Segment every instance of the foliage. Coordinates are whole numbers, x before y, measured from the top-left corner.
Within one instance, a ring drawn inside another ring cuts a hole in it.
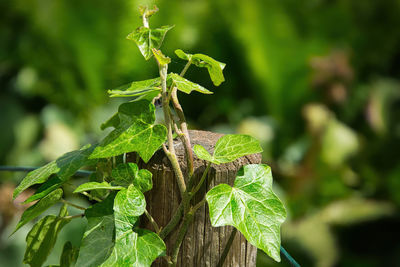
[[[196,203],[191,203],[192,198],[203,184],[211,164],[229,163],[243,156],[263,152],[258,140],[248,135],[225,135],[217,141],[213,155],[197,144],[193,150],[198,157],[209,162],[201,180],[192,187],[189,181],[193,172],[193,158],[189,156],[192,150],[184,116],[177,95],[177,90],[189,94],[194,91],[204,94],[213,93],[203,87],[184,78],[185,73],[191,65],[207,68],[212,82],[219,86],[224,80],[222,70],[226,65],[202,54],[187,54],[180,50],[175,51],[180,58],[187,60],[184,70],[180,74],[168,73],[168,66],[172,61],[159,49],[166,34],[172,27],[166,26],[155,29],[149,28],[149,19],[158,9],[141,8],[141,14],[144,24],[126,38],[135,41],[146,61],[153,56],[159,68],[160,78],[136,82],[109,91],[111,97],[135,97],[133,100],[120,105],[117,113],[102,125],[104,129],[110,127],[114,128],[99,144],[86,146],[81,149],[68,153],[40,168],[28,174],[14,192],[14,199],[32,185],[42,184],[37,193],[26,201],[40,200],[25,211],[15,231],[61,200],[64,204],[58,216],[50,215],[43,218],[32,228],[27,237],[27,248],[24,262],[34,266],[41,266],[54,246],[59,231],[73,219],[85,217],[88,223],[79,248],[73,248],[69,242],[65,244],[60,260],[60,265],[72,265],[83,266],[150,266],[156,258],[161,257],[170,265],[176,266],[179,249],[194,213],[207,201],[209,206],[211,221],[213,226],[231,225],[237,228],[252,244],[268,253],[275,261],[280,261],[280,227],[286,217],[286,211],[281,202],[272,191],[272,177],[269,167],[265,165],[249,165],[238,171],[233,188],[225,184],[218,185],[210,190],[204,199]],[[139,170],[137,164],[126,162],[126,153],[135,152],[146,164],[161,147],[171,163],[180,191],[183,209],[182,223],[171,255],[166,254],[166,246],[163,240],[169,233],[162,233],[160,228],[146,209],[146,199],[143,193],[152,189],[152,174],[147,170]],[[96,164],[96,171],[89,181],[78,186],[73,192],[83,194],[97,203],[87,208],[81,207],[63,199],[63,191],[59,186],[68,182],[79,168]],[[173,138],[174,133],[182,138],[186,153],[189,168],[188,177],[184,177],[174,149]],[[164,115],[165,125],[155,123],[155,100],[161,98]],[[139,218],[144,215],[153,223],[154,231],[138,228]],[[68,216],[66,205],[85,210],[83,214]],[[179,114],[179,121],[172,115],[171,104]],[[118,165],[117,158],[124,159]]]

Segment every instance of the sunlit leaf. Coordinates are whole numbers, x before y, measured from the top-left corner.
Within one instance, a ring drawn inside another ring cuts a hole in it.
[[[68,215],[66,205],[63,205],[58,216],[53,215],[49,215],[43,218],[37,223],[33,227],[28,234],[26,238],[27,246],[25,253],[23,262],[30,265],[32,267],[39,267],[43,264],[53,248],[56,242],[58,234],[63,227],[71,220],[69,219],[62,218]]]
[[[156,79],[152,79],[141,81],[136,81],[129,84],[123,85],[117,88],[110,90],[108,90],[108,94],[112,97],[132,97],[150,94],[154,92],[161,92],[160,82],[160,78],[154,78]]]
[[[92,152],[95,147],[94,145],[87,145],[79,150],[69,152],[65,154],[59,158],[47,164],[42,167],[30,172],[26,176],[15,190],[13,196],[14,199],[23,191],[32,185],[46,182],[52,174],[57,174],[60,180],[65,181],[70,177],[83,166],[94,165],[98,160],[88,159],[88,157]]]
[[[161,28],[153,29],[142,27],[137,28],[134,32],[130,33],[127,37],[127,39],[132,40],[136,43],[140,51],[146,60],[150,59],[153,55],[152,48],[159,49],[164,39],[167,32],[175,26],[162,26]]]
[[[75,189],[73,193],[78,193],[93,190],[107,189],[108,190],[120,190],[124,188],[125,187],[119,186],[113,186],[106,182],[100,182],[102,183],[96,182],[88,182],[79,186]]]
[[[215,227],[220,226],[230,225],[238,229],[250,243],[262,250],[275,260],[280,262],[280,227],[286,217],[286,212],[284,206],[272,190],[272,176],[270,168],[266,165],[260,164],[254,164],[242,167],[238,172],[233,188],[226,184],[221,184],[213,188],[207,193],[206,197],[209,207],[211,224]]]
[[[155,108],[153,104],[146,100],[142,100],[135,102],[123,103],[119,108],[118,114],[120,122],[116,129],[111,132],[94,150],[89,158],[103,158],[115,156],[130,152],[137,152],[143,160],[146,163],[160,147],[166,139],[167,129],[162,125],[154,125],[155,117]]]
[[[184,78],[174,73],[170,73],[169,75],[168,73],[168,78],[174,83],[178,90],[179,90],[187,94],[189,94],[193,91],[196,91],[205,94],[212,94],[214,93],[210,91],[203,87]]]
[[[61,189],[56,189],[56,190],[50,193],[35,204],[24,211],[19,222],[16,227],[13,233],[14,233],[24,225],[30,221],[38,216],[61,199],[63,194],[63,190]]]
[[[149,191],[152,187],[152,174],[149,170],[143,169],[139,170],[138,166],[133,163],[122,163],[112,170],[113,184],[122,186],[127,187],[132,184],[136,187],[143,192]]]
[[[194,55],[186,53],[179,49],[175,51],[175,53],[179,58],[189,61],[189,60],[195,65],[198,67],[203,67],[207,68],[208,71],[211,79],[213,81],[214,85],[218,86],[223,82],[225,81],[223,74],[223,68],[224,70],[226,64],[215,60],[212,58],[206,55],[202,54],[194,54]]]
[[[112,192],[105,200],[90,207],[85,212],[85,216],[88,221],[81,245],[79,255],[77,261],[76,266],[83,267],[100,266],[111,254],[114,246],[115,226],[113,211],[114,200],[116,193]]]
[[[234,134],[230,135],[226,135],[220,138],[216,143],[213,155],[211,156],[205,148],[200,145],[195,145],[194,150],[195,154],[201,159],[209,161],[215,164],[218,164],[231,162],[243,156],[262,152],[262,149],[258,141],[254,138],[248,135]]]
[[[114,204],[115,218],[115,226],[116,238],[113,252],[104,264],[100,265],[103,267],[114,266],[150,266],[153,261],[158,257],[165,254],[166,247],[163,241],[158,235],[150,231],[142,229],[133,229],[140,215],[144,213],[146,203],[143,195],[140,190],[131,185],[127,188],[129,189],[121,190],[116,196]]]

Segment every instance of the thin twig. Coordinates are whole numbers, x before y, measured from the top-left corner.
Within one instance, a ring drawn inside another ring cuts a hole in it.
[[[161,233],[160,232],[160,229],[158,225],[154,219],[149,212],[145,209],[145,211],[144,212],[146,216],[152,225],[157,234]]]
[[[79,192],[82,194],[86,196],[90,199],[92,199],[99,202],[100,202],[104,201],[102,200],[101,199],[91,195],[89,193],[85,192]]]
[[[185,66],[183,70],[181,71],[180,76],[183,77],[188,69],[192,63],[191,59],[189,60],[188,61]]]
[[[231,247],[237,232],[237,229],[235,228],[233,228],[229,238],[226,244],[223,252],[218,262],[217,267],[222,267],[225,261]]]
[[[76,208],[81,210],[85,210],[87,209],[83,207],[70,202],[64,199],[61,199],[61,203],[62,202],[68,205]]]
[[[200,189],[206,178],[211,165],[211,162],[208,162],[207,166],[199,182],[196,187],[192,190],[191,195],[194,196]]]

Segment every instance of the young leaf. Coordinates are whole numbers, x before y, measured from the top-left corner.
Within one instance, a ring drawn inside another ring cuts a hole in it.
[[[116,129],[111,132],[94,150],[89,158],[103,158],[115,156],[134,151],[138,153],[143,160],[146,163],[159,148],[166,139],[167,130],[165,126],[161,125],[154,125],[155,117],[155,108],[153,104],[146,100],[142,100],[135,102],[130,102],[122,104],[119,108],[118,114],[120,122]]]
[[[203,54],[194,54],[194,55],[186,53],[179,49],[175,50],[175,54],[180,58],[184,60],[190,61],[195,65],[198,67],[203,67],[207,68],[211,79],[213,81],[214,85],[218,86],[225,80],[223,74],[223,68],[224,70],[226,64],[221,62],[219,62],[208,56]]]
[[[69,241],[67,241],[64,245],[62,253],[60,259],[60,267],[69,267],[73,266],[76,261],[79,251],[77,248],[73,247],[72,243]]]
[[[149,191],[152,187],[152,173],[145,169],[139,170],[137,165],[133,163],[122,163],[112,170],[112,177],[114,178],[113,183],[114,184],[122,186],[127,187],[132,184],[136,187],[143,192]]]
[[[112,252],[114,245],[114,235],[115,227],[113,205],[116,193],[112,192],[105,200],[90,207],[85,212],[85,216],[88,221],[81,245],[78,258],[75,266],[84,267],[100,266],[109,256]]]
[[[259,143],[256,139],[252,137],[247,135],[232,134],[230,135],[226,135],[220,138],[216,143],[213,155],[211,156],[205,148],[200,145],[195,145],[193,149],[196,155],[201,159],[206,160],[218,165],[222,163],[226,163],[231,162],[243,156],[251,154],[260,153],[263,151]]]
[[[184,78],[174,73],[170,73],[169,75],[168,73],[168,78],[172,80],[172,82],[176,85],[177,89],[187,94],[189,94],[193,91],[196,91],[205,94],[212,94],[214,93],[210,91],[203,87]]]
[[[13,234],[24,225],[30,221],[38,216],[50,207],[59,201],[62,197],[63,193],[62,189],[58,189],[50,193],[35,204],[27,209],[26,209],[22,215],[20,220],[12,234]]]
[[[70,177],[83,166],[91,165],[95,164],[98,160],[91,160],[87,158],[92,152],[95,146],[91,145],[87,145],[79,150],[69,152],[65,154],[59,158],[47,164],[42,167],[28,173],[26,177],[22,181],[19,186],[15,190],[13,196],[14,199],[23,191],[32,185],[46,182],[52,174],[57,174],[60,180],[65,181]]]
[[[231,225],[238,229],[250,243],[262,250],[275,260],[280,262],[280,226],[286,218],[286,212],[284,206],[272,190],[272,177],[270,168],[266,165],[258,164],[243,166],[238,172],[233,188],[226,184],[221,184],[211,189],[206,195],[206,199],[208,203],[211,223],[214,227],[227,225]]]
[[[156,234],[148,230],[138,229],[132,230],[139,216],[144,213],[146,203],[142,193],[131,184],[128,189],[122,190],[116,196],[114,204],[116,236],[115,244],[113,252],[106,262],[101,265],[102,267],[117,266],[150,266],[155,259],[165,253],[166,247],[161,238]]]
[[[154,48],[153,47],[152,51],[157,61],[161,66],[168,65],[171,61],[171,59],[163,54],[161,50],[158,50]]]
[[[151,79],[142,81],[133,82],[129,84],[121,86],[117,88],[110,90],[108,90],[108,94],[112,97],[131,97],[145,95],[155,92],[159,93],[160,91],[161,93],[160,82],[160,78],[153,78],[155,79]]]
[[[113,186],[106,182],[100,182],[102,183],[96,182],[88,182],[83,184],[82,184],[75,189],[73,193],[78,193],[93,190],[105,189],[112,190],[120,190],[125,188],[121,186]]]
[[[114,202],[114,206],[113,208],[115,212],[115,216],[120,215],[124,217],[128,218],[137,217],[132,220],[131,219],[129,223],[133,225],[138,217],[143,214],[146,206],[145,198],[142,192],[134,186],[130,185],[127,189],[124,189],[118,192],[115,198]]]
[[[60,187],[65,181],[60,180],[58,177],[59,176],[56,176],[50,179],[39,187],[35,194],[31,196],[22,203],[25,204],[35,201],[44,197],[50,193],[51,192]]]
[[[164,39],[167,32],[175,26],[166,26],[162,26],[161,28],[153,29],[142,27],[137,28],[134,32],[130,33],[127,37],[128,40],[133,40],[138,46],[140,51],[146,60],[150,59],[153,55],[152,49],[159,49]]]
[[[71,220],[69,219],[62,218],[68,215],[66,205],[63,205],[58,216],[53,215],[49,215],[43,218],[37,223],[33,227],[28,234],[26,238],[27,246],[25,253],[23,262],[30,265],[32,267],[39,267],[43,264],[53,248],[56,242],[58,234],[63,227]]]

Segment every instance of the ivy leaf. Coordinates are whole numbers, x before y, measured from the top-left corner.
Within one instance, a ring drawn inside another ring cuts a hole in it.
[[[20,220],[12,234],[13,234],[18,230],[24,225],[30,221],[38,216],[50,207],[59,201],[62,197],[63,193],[62,189],[58,189],[50,193],[35,204],[27,209],[26,209],[22,215]]]
[[[113,186],[106,182],[100,182],[102,183],[96,182],[88,182],[83,184],[82,184],[75,189],[73,193],[78,193],[93,190],[105,189],[112,190],[120,190],[125,188],[121,186]]]
[[[85,210],[85,216],[88,221],[82,241],[78,258],[75,266],[84,267],[100,266],[111,254],[114,246],[114,235],[115,227],[113,205],[116,193],[112,192],[106,199],[99,203],[97,203]]]
[[[231,162],[243,156],[251,154],[260,153],[263,151],[258,141],[254,138],[248,135],[230,134],[232,135],[226,135],[220,138],[216,143],[213,155],[211,156],[205,148],[200,145],[195,145],[193,149],[196,155],[201,159],[206,160],[218,165],[222,163],[226,163]]]
[[[112,170],[112,177],[114,178],[113,183],[114,184],[122,186],[127,187],[132,184],[136,187],[142,192],[150,191],[153,185],[152,182],[152,174],[149,170],[143,169],[139,170],[138,166],[133,163],[122,163]]]
[[[208,71],[211,79],[214,84],[214,85],[218,86],[224,81],[225,81],[223,74],[223,69],[225,68],[226,64],[218,61],[206,55],[202,54],[194,54],[194,55],[186,53],[180,49],[176,50],[175,49],[175,54],[180,58],[184,60],[190,61],[195,65],[198,67],[203,67],[207,68]]]
[[[187,94],[190,94],[192,91],[196,91],[205,94],[212,94],[214,93],[210,91],[203,87],[184,78],[175,73],[169,73],[168,76],[169,79],[176,85],[177,89]]]
[[[67,241],[64,245],[62,253],[60,259],[60,267],[69,267],[73,266],[76,261],[78,254],[79,250],[77,248],[73,247],[72,243],[69,241]]]
[[[239,170],[233,187],[226,184],[221,184],[211,189],[206,195],[206,199],[208,203],[211,223],[214,227],[230,225],[238,229],[250,243],[262,250],[275,260],[280,262],[280,226],[286,218],[286,212],[284,206],[272,190],[272,176],[269,166],[261,164],[251,164],[243,167]]]
[[[142,192],[134,186],[130,185],[127,189],[123,189],[117,193],[114,202],[114,207],[113,207],[116,217],[126,218],[120,221],[126,223],[130,224],[130,228],[126,228],[128,229],[132,228],[132,226],[136,221],[139,216],[143,214],[145,210],[146,204],[145,198]],[[116,228],[117,232],[122,229],[122,230],[126,230],[123,226],[121,227],[117,227],[118,222],[116,220]]]
[[[112,97],[135,97],[149,94],[154,93],[160,93],[161,91],[160,82],[161,84],[160,78],[153,78],[155,79],[151,79],[142,81],[136,81],[129,84],[123,85],[117,88],[110,90],[108,90],[108,94]]]
[[[60,180],[65,181],[70,177],[83,166],[94,165],[98,160],[91,160],[87,158],[92,152],[95,146],[89,144],[78,150],[66,153],[59,158],[47,164],[42,167],[30,172],[26,176],[15,190],[13,196],[14,199],[23,191],[32,185],[46,182],[51,175],[56,174]]]
[[[35,201],[44,197],[53,191],[61,186],[66,182],[61,180],[60,180],[58,176],[55,176],[47,181],[39,187],[35,194],[31,196],[22,203],[25,204]]]
[[[142,27],[137,28],[134,32],[130,33],[127,37],[128,40],[133,40],[138,46],[140,51],[146,60],[150,59],[153,54],[152,49],[159,49],[164,39],[167,32],[175,26],[167,26],[169,25],[159,28],[153,29]]]
[[[136,102],[130,102],[122,104],[119,108],[118,114],[120,122],[116,129],[111,132],[94,150],[89,158],[105,158],[120,155],[124,153],[136,151],[143,160],[146,164],[152,156],[159,148],[166,139],[167,129],[162,125],[154,125],[155,117],[155,106],[149,101],[145,100],[141,100]]]
[[[127,266],[136,267],[150,267],[153,261],[158,257],[165,255],[166,247],[162,239],[156,233],[143,229],[137,229],[136,232],[129,230],[123,235],[116,238],[116,242],[113,253],[101,267]]]
[[[165,254],[166,246],[160,237],[156,234],[150,231],[142,229],[133,229],[140,215],[144,213],[146,203],[143,194],[136,188],[132,184],[127,189],[119,191],[114,202],[115,219],[116,237],[114,251],[104,264],[100,265],[103,267],[114,266],[150,266],[153,261],[158,257]]]
[[[43,264],[53,248],[56,242],[58,234],[63,227],[68,223],[69,223],[71,219],[62,218],[68,215],[67,209],[66,205],[63,205],[58,216],[53,215],[49,215],[43,218],[37,223],[33,227],[28,234],[26,238],[27,246],[24,257],[23,262],[30,265],[32,267],[39,267]]]

